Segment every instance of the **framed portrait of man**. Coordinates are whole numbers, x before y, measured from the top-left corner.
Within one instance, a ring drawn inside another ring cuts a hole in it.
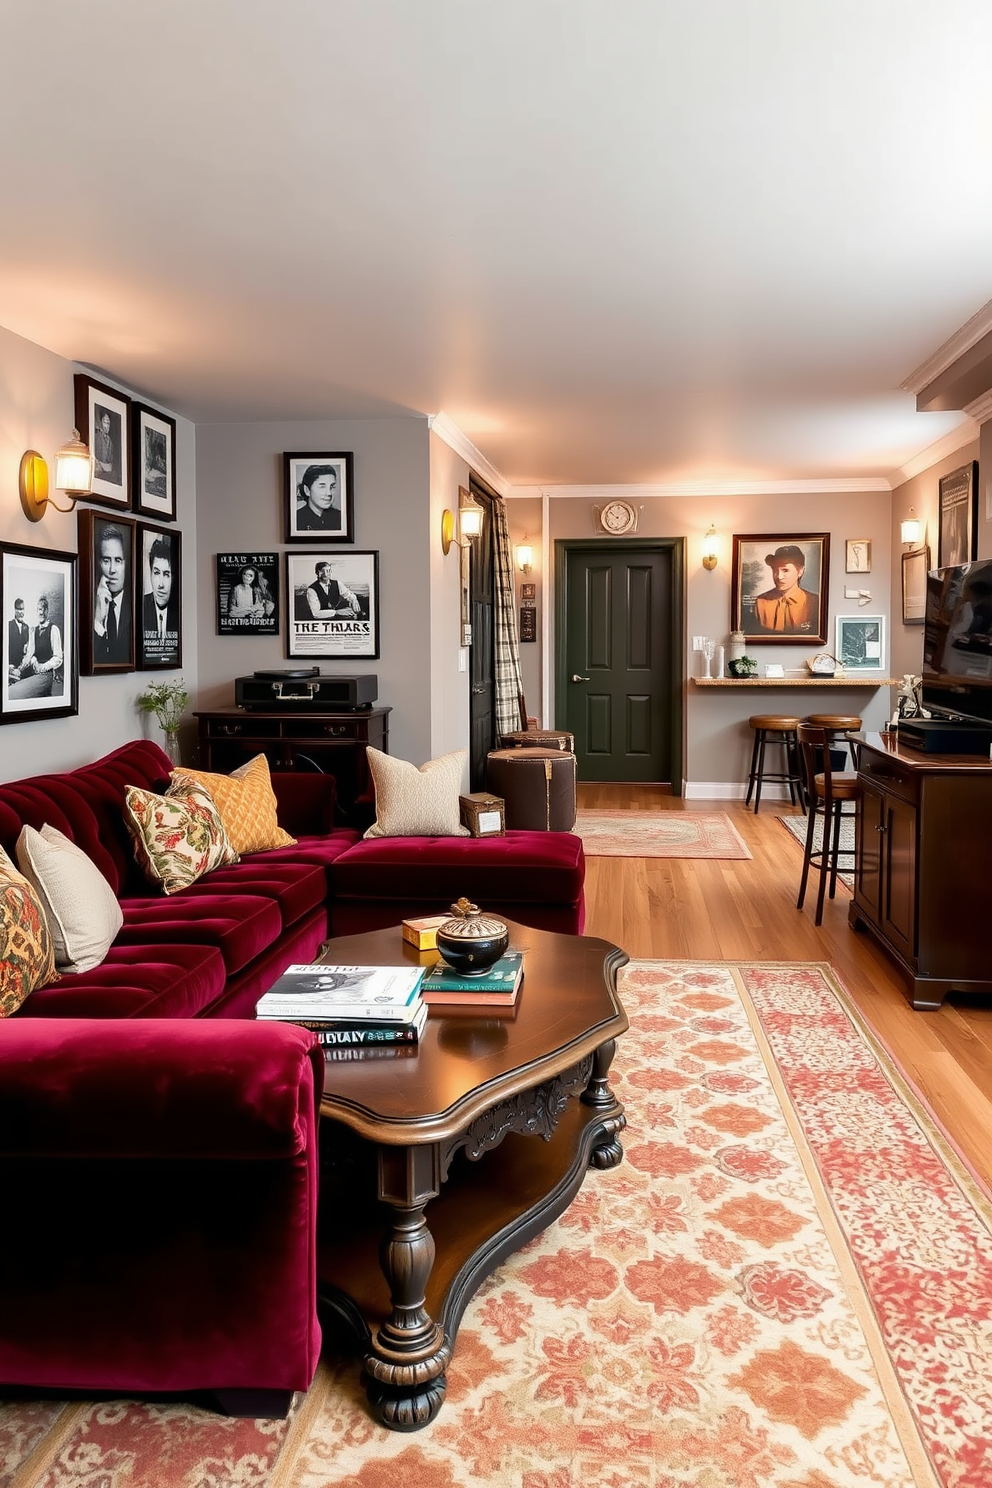
[[[378,552],[332,552],[286,553],[287,635],[287,656],[311,658],[374,658],[379,656]]]
[[[731,630],[742,630],[748,643],[825,644],[829,579],[829,534],[786,534],[734,535],[731,610]]]
[[[132,501],[135,512],[163,522],[176,521],[176,419],[160,411],[134,401],[131,408],[133,464]]]
[[[0,545],[0,607],[3,617],[0,693],[0,723],[43,720],[75,715],[78,711],[78,679],[76,617],[77,558],[75,554],[4,543]]]
[[[139,580],[136,585],[140,617],[136,632],[137,646],[137,666],[139,670],[161,670],[178,668],[182,662],[182,616],[181,533],[176,529],[167,530],[140,523],[137,528],[138,538]]]
[[[111,517],[83,508],[77,513],[80,574],[80,668],[83,675],[97,675],[133,671],[135,667],[134,579],[135,571],[135,524],[133,520],[115,515]]]
[[[93,458],[92,492],[85,498],[97,504],[126,510],[130,508],[131,469],[130,416],[131,399],[126,395],[84,373],[74,375],[74,407],[75,425]]]
[[[321,453],[286,452],[284,458],[285,542],[290,543],[355,543],[353,464],[353,452]]]

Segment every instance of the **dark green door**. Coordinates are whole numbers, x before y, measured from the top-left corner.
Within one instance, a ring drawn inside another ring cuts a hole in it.
[[[558,609],[556,712],[559,726],[574,732],[579,780],[670,783],[681,793],[681,770],[682,540],[660,540],[645,543],[600,541],[563,541],[556,544]]]

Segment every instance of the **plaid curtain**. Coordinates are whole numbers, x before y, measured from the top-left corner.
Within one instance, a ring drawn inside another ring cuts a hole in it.
[[[494,652],[496,729],[497,735],[518,730],[524,726],[521,721],[523,693],[516,622],[512,557],[504,501],[495,496],[491,501],[494,574]]]

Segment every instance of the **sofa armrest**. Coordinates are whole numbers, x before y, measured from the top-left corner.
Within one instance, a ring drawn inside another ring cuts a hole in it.
[[[0,1156],[14,1157],[290,1158],[303,1151],[312,1137],[323,1076],[323,1058],[312,1034],[293,1025],[233,1020],[27,1018],[6,1020],[0,1031]]]
[[[331,832],[335,827],[336,782],[332,775],[300,771],[296,772],[272,772],[270,776],[277,803],[277,813],[280,826],[294,836],[320,835]]]

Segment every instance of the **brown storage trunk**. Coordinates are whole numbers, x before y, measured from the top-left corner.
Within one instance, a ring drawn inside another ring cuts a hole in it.
[[[553,749],[527,748],[507,748],[490,752],[487,758],[487,782],[489,789],[504,799],[506,828],[512,830],[539,830],[570,831],[574,826],[576,815],[576,755]]]
[[[540,729],[506,733],[501,736],[500,745],[501,749],[522,748],[531,748],[548,749],[566,753],[574,753],[574,736],[571,732]]]

